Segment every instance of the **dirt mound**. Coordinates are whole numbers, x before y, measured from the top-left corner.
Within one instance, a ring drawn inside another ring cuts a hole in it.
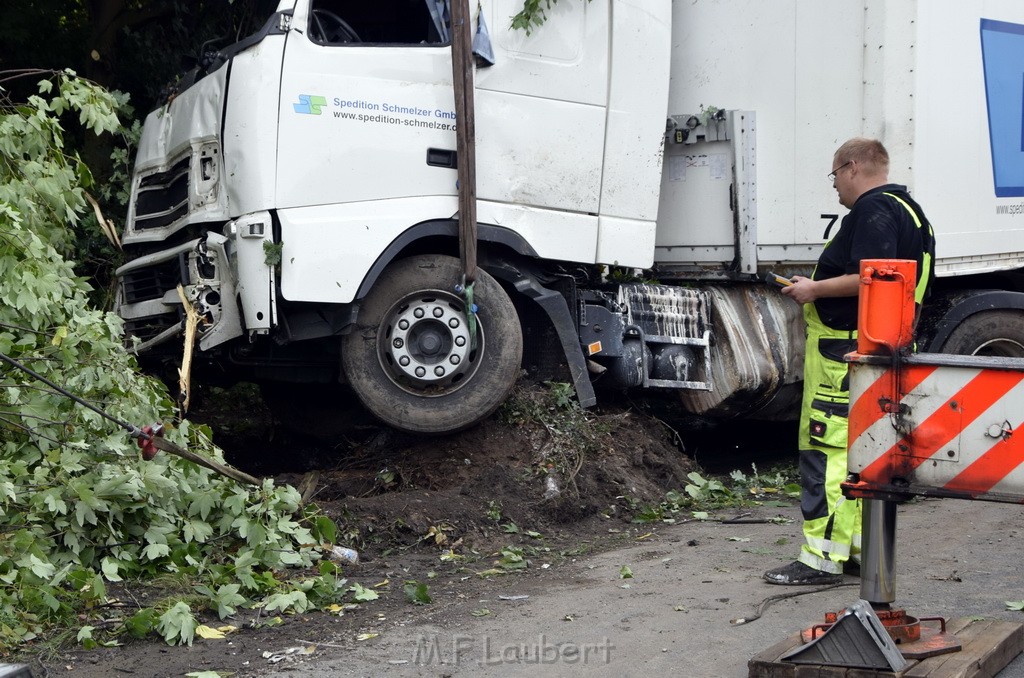
[[[494,418],[473,429],[448,436],[429,438],[407,436],[385,429],[368,432],[331,467],[321,466],[314,501],[339,524],[340,530],[369,558],[400,545],[408,546],[427,539],[441,546],[455,544],[473,549],[489,549],[516,527],[551,534],[597,516],[613,517],[629,506],[660,501],[668,489],[680,489],[695,465],[673,442],[673,432],[653,417],[627,409],[613,408],[584,412],[548,387],[535,386],[519,389]],[[279,479],[299,484],[300,474],[284,474]]]

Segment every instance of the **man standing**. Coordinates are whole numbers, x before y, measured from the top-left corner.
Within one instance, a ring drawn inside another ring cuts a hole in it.
[[[915,298],[920,306],[933,278],[934,240],[932,229],[919,205],[910,197],[905,186],[888,183],[889,156],[883,145],[875,139],[854,138],[841,145],[835,154],[829,179],[838,193],[840,203],[849,210],[834,238],[827,243],[810,278],[798,276],[781,292],[802,305],[807,326],[803,394],[798,441],[800,457],[804,543],[797,561],[763,573],[769,583],[783,585],[808,585],[838,582],[848,561],[859,562],[861,522],[861,501],[844,498],[840,486],[847,475],[847,447],[849,396],[848,367],[842,357],[856,346],[860,260],[865,259],[916,259],[918,276]]]

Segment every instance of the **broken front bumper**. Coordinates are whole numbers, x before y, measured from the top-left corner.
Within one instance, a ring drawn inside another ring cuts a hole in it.
[[[208,350],[247,333],[251,336],[269,333],[277,324],[275,263],[270,258],[273,242],[273,224],[270,212],[258,212],[240,217],[225,224],[223,234],[211,232],[172,248],[136,259],[117,270],[118,284],[117,312],[124,321],[126,334],[132,343],[133,352],[141,354],[160,346],[183,332],[185,315],[182,297],[197,311],[201,319],[198,329],[199,349]]]

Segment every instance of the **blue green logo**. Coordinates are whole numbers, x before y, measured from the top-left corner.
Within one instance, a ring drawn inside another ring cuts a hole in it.
[[[326,97],[306,94],[301,94],[298,98],[300,103],[293,103],[293,108],[296,113],[316,115],[321,115],[321,108],[327,105]]]

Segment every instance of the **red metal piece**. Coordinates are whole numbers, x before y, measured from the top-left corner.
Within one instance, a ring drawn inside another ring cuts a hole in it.
[[[962,647],[960,642],[954,635],[946,633],[946,620],[941,617],[916,618],[907,614],[904,609],[875,609],[875,613],[892,639],[899,647],[901,654],[908,659],[921,659],[942,654],[959,651]],[[824,633],[834,624],[841,613],[826,612],[824,624],[817,624],[800,632],[804,643],[817,639],[819,632]],[[938,627],[923,625],[938,622]]]
[[[857,352],[863,354],[891,354],[902,348],[910,345],[913,339],[915,304],[914,300],[916,281],[917,262],[910,260],[862,260],[861,265],[861,284],[859,296]]]
[[[158,449],[154,442],[154,438],[159,437],[163,437],[164,429],[163,424],[145,425],[141,430],[143,435],[138,436],[136,440],[142,452],[143,459],[147,461],[151,460],[156,456]]]

